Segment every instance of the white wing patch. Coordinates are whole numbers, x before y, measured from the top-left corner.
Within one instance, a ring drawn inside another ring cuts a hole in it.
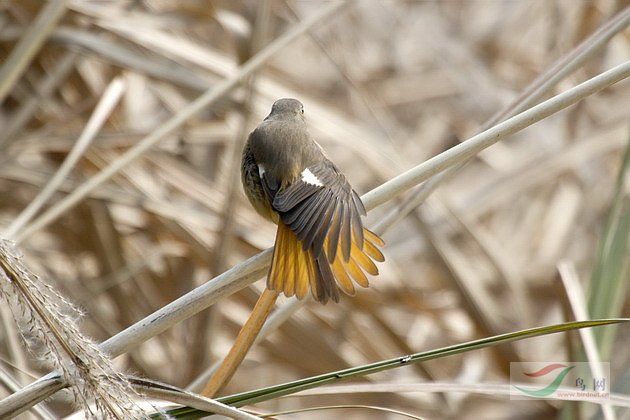
[[[265,172],[265,169],[262,164],[258,164],[258,170],[260,179],[261,177],[262,179]]]
[[[317,177],[307,168],[301,172],[301,177],[302,181],[308,184],[314,185],[317,186],[323,186],[323,185]]]

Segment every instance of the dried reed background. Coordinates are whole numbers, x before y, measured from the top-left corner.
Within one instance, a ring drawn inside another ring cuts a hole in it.
[[[81,330],[101,342],[220,273],[273,244],[275,227],[259,218],[246,201],[239,184],[240,149],[246,135],[266,114],[277,97],[297,97],[304,103],[313,134],[362,193],[477,133],[491,116],[506,107],[537,76],[624,8],[624,1],[603,0],[445,1],[359,1],[280,50],[266,65],[215,104],[202,111],[45,228],[35,229],[27,222],[15,236],[30,268],[87,312]],[[574,319],[560,266],[572,273],[587,296],[604,226],[629,135],[630,85],[622,82],[487,149],[439,189],[427,201],[385,234],[387,260],[371,287],[337,305],[297,304],[282,298],[276,326],[252,350],[225,391],[236,392],[509,331]],[[43,40],[24,67],[0,80],[0,118],[0,228],[5,232],[54,175],[79,138],[87,149],[45,208],[49,208],[215,84],[235,73],[239,64],[328,2],[304,1],[71,1],[44,16],[47,25],[36,30]],[[445,385],[508,382],[509,361],[568,360],[580,339],[576,332],[505,345],[367,377],[364,382],[381,385],[380,392],[291,397],[255,406],[268,411],[337,404],[361,404],[391,408],[431,418],[554,418],[567,407],[555,403],[510,402],[507,396],[483,395],[472,387],[457,393],[442,393]],[[261,280],[116,359],[122,370],[186,388],[226,353],[265,283]],[[47,373],[24,349],[9,311],[0,307],[0,372],[20,387]],[[0,1],[0,56],[3,64],[32,30],[40,12],[64,2]],[[578,70],[554,87],[549,97],[629,59],[630,33],[627,29],[612,38]],[[630,352],[630,333],[622,326],[612,346],[611,371],[629,376]],[[336,417],[383,418],[386,414],[357,409],[294,414],[294,418]],[[388,203],[369,214],[368,225],[377,225],[397,203]],[[47,403],[49,413],[67,414],[69,406],[62,395]],[[397,391],[393,384],[420,384],[421,393]],[[619,316],[630,315],[628,294],[621,294]],[[4,379],[0,398],[12,393]]]

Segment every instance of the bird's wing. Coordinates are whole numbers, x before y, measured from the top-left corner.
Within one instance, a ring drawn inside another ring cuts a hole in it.
[[[353,190],[343,174],[328,160],[320,162],[302,170],[298,179],[289,185],[277,191],[272,202],[272,206],[280,215],[281,220],[296,234],[305,250],[313,248],[316,257],[323,251],[324,242],[328,237],[326,254],[331,264],[336,257],[337,249],[339,244],[345,261],[350,258],[350,250],[354,234],[357,245],[362,248],[363,240],[363,232],[361,220],[361,215],[365,215],[365,209],[359,197]]]
[[[335,283],[347,294],[353,295],[355,291],[352,280],[364,287],[369,286],[365,272],[375,276],[379,272],[373,261],[384,261],[384,256],[378,248],[384,244],[379,237],[363,227],[361,217],[366,212],[362,202],[345,178],[330,161],[326,160],[303,169],[296,180],[285,187],[263,170],[261,177],[264,190],[271,202],[271,206],[279,215],[278,229],[271,271],[268,280],[268,288],[275,290],[281,290],[288,296],[296,295],[299,299],[304,296],[309,287],[315,299],[324,303],[330,298],[338,302],[339,296]]]

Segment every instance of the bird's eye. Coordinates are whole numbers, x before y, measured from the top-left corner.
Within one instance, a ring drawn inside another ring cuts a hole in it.
[[[302,107],[301,112],[301,114],[304,114],[304,110]]]

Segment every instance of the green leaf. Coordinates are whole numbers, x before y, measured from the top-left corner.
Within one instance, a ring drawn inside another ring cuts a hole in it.
[[[588,308],[591,318],[610,318],[620,316],[630,277],[630,205],[628,200],[624,200],[626,174],[630,163],[630,140],[625,151],[623,161],[618,174],[614,194],[604,225],[603,231],[599,242],[598,249],[590,282]],[[610,327],[594,331],[602,360],[609,360],[611,354],[616,328]]]
[[[630,318],[622,318],[618,319],[604,319],[563,323],[555,325],[533,328],[494,336],[400,357],[328,373],[238,394],[217,398],[218,402],[238,407],[272,399],[302,391],[337,382],[343,379],[362,376],[425,361],[494,346],[509,342],[583,328],[602,326],[630,322]],[[197,418],[207,414],[195,409],[187,407],[181,407],[166,412],[174,418]]]

